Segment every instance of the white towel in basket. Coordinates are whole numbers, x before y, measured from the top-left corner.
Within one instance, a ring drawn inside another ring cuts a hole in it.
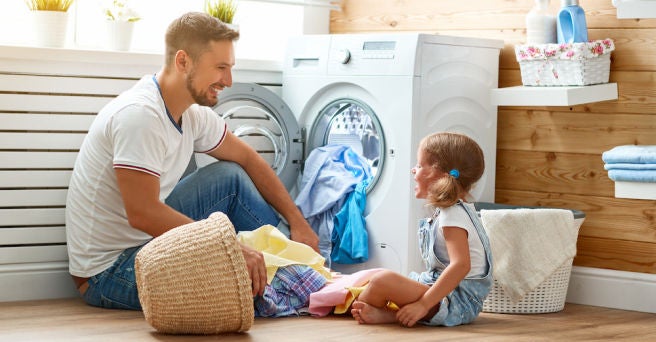
[[[578,234],[572,211],[563,209],[533,209],[522,208],[514,209],[481,210],[481,219],[489,237],[494,264],[493,273],[494,278],[513,302],[518,302],[528,293],[537,287],[559,267],[565,262],[574,257],[576,253],[576,242]]]

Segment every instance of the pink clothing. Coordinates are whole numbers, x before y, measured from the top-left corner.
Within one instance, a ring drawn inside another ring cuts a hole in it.
[[[334,276],[332,282],[324,287],[320,290],[310,295],[309,312],[314,316],[327,316],[337,305],[345,304],[349,292],[348,287],[356,287],[361,286],[367,283],[376,272],[383,270],[381,267],[372,269],[362,270],[352,274]]]

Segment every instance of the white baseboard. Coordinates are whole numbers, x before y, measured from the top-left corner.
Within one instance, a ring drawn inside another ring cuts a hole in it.
[[[68,271],[68,262],[51,262],[49,263],[36,263],[26,264],[4,265],[0,266],[0,302],[7,302],[33,300],[64,298],[70,298],[79,296],[75,288],[74,283]]]
[[[656,274],[650,274],[573,266],[566,301],[572,303],[651,313],[656,313]]]

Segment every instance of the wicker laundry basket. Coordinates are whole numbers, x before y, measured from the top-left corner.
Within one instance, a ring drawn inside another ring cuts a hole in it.
[[[483,312],[496,313],[525,314],[533,314],[557,312],[562,310],[565,304],[573,262],[573,258],[569,258],[560,266],[538,286],[527,294],[518,302],[513,303],[509,295],[507,295],[495,279],[489,294],[483,304]],[[477,211],[485,210],[504,209],[533,208],[542,208],[544,207],[524,206],[519,206],[495,203],[483,202],[474,202]],[[581,211],[571,209],[574,216],[574,224],[577,231],[579,230],[585,219],[585,213]]]
[[[518,303],[513,303],[508,295],[506,295],[502,287],[494,279],[494,283],[487,298],[483,304],[483,311],[497,313],[524,313],[529,314],[559,312],[564,308],[571,272],[573,259],[569,259],[563,265],[558,268],[537,287],[532,291],[528,293]]]
[[[614,43],[610,38],[583,43],[521,45],[515,46],[516,57],[520,67],[523,86],[578,86],[608,83],[610,71],[611,53],[614,49]]]
[[[233,225],[225,215],[217,212],[212,214],[208,219],[195,222],[175,228],[152,240],[139,251],[135,260],[135,268],[139,297],[146,320],[159,332],[175,334],[214,334],[226,332],[239,332],[249,330],[254,320],[254,311],[250,279],[245,261],[237,241]]]

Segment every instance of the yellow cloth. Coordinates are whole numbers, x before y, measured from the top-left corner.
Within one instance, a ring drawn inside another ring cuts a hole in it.
[[[400,309],[397,304],[391,301],[388,301],[386,304],[386,308],[393,311],[398,311]]]
[[[278,268],[284,266],[299,264],[306,265],[316,270],[327,279],[331,279],[331,274],[324,266],[325,258],[308,246],[304,244],[290,240],[281,232],[276,228],[270,225],[265,225],[255,230],[241,232],[236,236],[240,242],[254,249],[263,253],[264,258],[267,270],[267,283],[270,284],[275,275]]]
[[[366,288],[368,284],[357,287],[345,287],[348,291],[344,303],[336,306],[333,312],[336,314],[344,314],[349,308],[355,299],[357,299],[362,291]]]
[[[344,303],[336,306],[334,310],[334,314],[344,314],[349,308],[354,301],[355,301],[368,285],[368,283],[364,285],[357,287],[347,287],[348,292]],[[393,311],[398,311],[399,309],[398,305],[391,301],[386,302],[386,308]]]

